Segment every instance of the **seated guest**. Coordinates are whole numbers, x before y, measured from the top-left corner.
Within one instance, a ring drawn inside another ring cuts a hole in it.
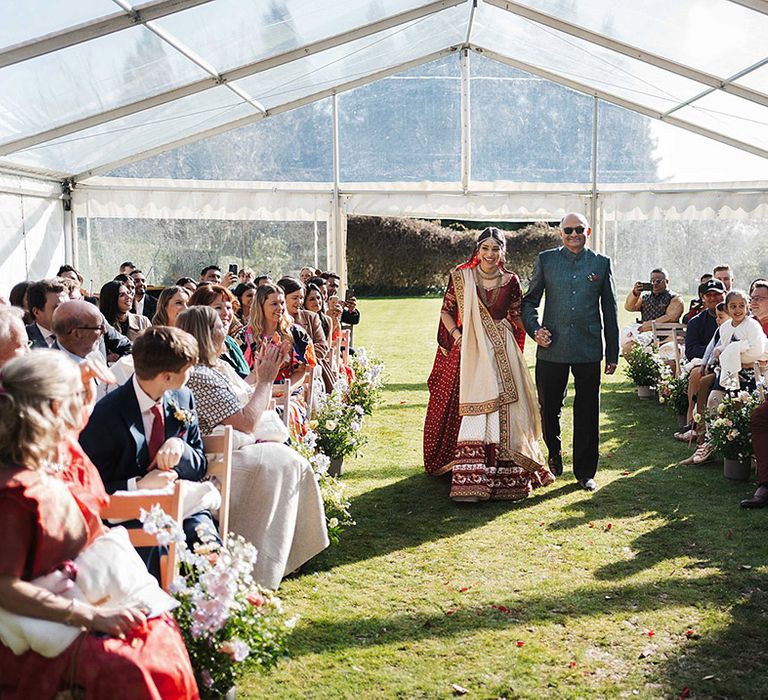
[[[315,268],[305,266],[300,270],[299,275],[299,280],[306,286],[309,282],[311,278],[317,275]]]
[[[340,320],[342,324],[351,326],[359,324],[360,320],[360,313],[356,306],[357,302],[355,296],[350,293],[352,289],[348,288],[346,297],[343,302],[344,308]],[[322,277],[327,280],[328,297],[339,296],[339,284],[340,278],[336,273],[330,272],[323,272]]]
[[[127,261],[121,264],[119,268],[119,275],[129,275],[134,270],[138,268],[133,262]]]
[[[40,700],[72,696],[73,687],[86,698],[175,698],[181,700],[199,697],[187,652],[179,630],[168,612],[149,620],[139,605],[92,604],[75,599],[63,593],[71,583],[63,568],[104,534],[99,512],[109,501],[97,472],[76,443],[77,432],[91,407],[89,389],[92,367],[79,368],[60,352],[44,350],[13,360],[4,365],[0,397],[0,489],[0,608],[20,616],[60,623],[64,641],[58,644],[64,648],[58,655],[46,656],[32,649],[16,653],[0,642],[0,697],[29,698]],[[75,641],[64,647],[70,636]]]
[[[725,287],[727,293],[732,289],[734,278],[730,265],[726,264],[717,265],[713,270],[713,274],[714,278],[720,280]]]
[[[61,282],[65,288],[67,295],[69,300],[79,300],[83,299],[82,291],[78,283],[69,278],[61,278]]]
[[[151,327],[138,336],[133,348],[134,374],[132,379],[108,394],[96,404],[90,419],[80,435],[80,444],[98,469],[108,493],[119,491],[143,489],[162,489],[178,479],[201,481],[206,475],[207,465],[191,392],[184,387],[191,369],[197,361],[197,344],[188,334],[170,327]],[[190,548],[199,540],[196,528],[201,527],[218,541],[218,536],[210,512],[202,511],[184,519],[183,528]]]
[[[23,311],[15,306],[0,306],[0,369],[7,362],[29,352],[29,342],[23,320]]]
[[[314,347],[308,333],[288,316],[285,309],[285,296],[282,289],[275,285],[267,284],[259,287],[252,308],[248,326],[245,331],[246,343],[246,358],[252,367],[263,343],[288,342],[292,345],[293,351],[286,359],[277,376],[278,382],[290,381],[291,393],[288,424],[293,438],[299,438],[307,433],[307,408],[303,395],[303,385],[307,370],[316,364]]]
[[[151,321],[156,311],[157,301],[152,296],[147,293],[146,279],[143,272],[139,269],[135,269],[130,273],[135,285],[135,290],[132,311],[138,315],[142,315]]]
[[[194,394],[201,429],[204,435],[211,433],[217,425],[231,425],[237,433],[237,448],[233,453],[230,511],[230,529],[255,545],[259,553],[254,572],[256,582],[270,589],[277,588],[282,578],[328,546],[323,504],[318,485],[309,463],[288,446],[275,442],[256,442],[257,426],[270,400],[272,383],[286,355],[292,351],[289,342],[278,344],[263,343],[255,358],[254,380],[251,386],[239,378],[228,365],[220,360],[226,333],[220,318],[211,308],[196,306],[179,315],[178,326],[196,338],[200,350],[198,363],[190,376],[188,385]]]
[[[238,272],[237,277],[239,284],[254,283],[256,277],[255,273],[253,269],[249,267],[242,267]]]
[[[201,271],[199,281],[203,283],[203,281],[218,285],[222,284],[222,277],[221,268],[216,265],[211,265],[204,267]]]
[[[257,286],[254,282],[246,282],[238,285],[235,289],[234,294],[239,303],[239,307],[236,312],[237,319],[244,325],[247,324],[250,313],[251,306],[255,297]]]
[[[158,326],[175,326],[175,322],[179,313],[187,308],[191,293],[183,286],[174,285],[166,288],[161,292],[158,300],[155,314],[152,319],[152,324]]]
[[[175,283],[176,286],[180,286],[186,288],[190,293],[190,294],[196,291],[198,285],[196,281],[190,277],[180,277]]]
[[[641,316],[638,332],[646,332],[652,329],[652,321],[663,322],[678,322],[684,310],[684,304],[681,297],[668,289],[668,276],[665,270],[661,268],[657,268],[651,271],[650,277],[651,291],[647,292],[642,291],[643,282],[637,281],[625,300],[625,310],[632,312],[640,312]]]
[[[330,346],[324,331],[318,314],[303,308],[305,293],[304,285],[297,279],[289,277],[282,277],[277,284],[284,292],[287,312],[294,322],[303,328],[309,335],[314,347],[315,357],[322,370],[323,376],[323,383],[327,392],[332,391],[335,381],[335,374],[330,363]]]
[[[327,281],[323,277],[319,276],[312,277],[306,285],[314,285],[318,288],[322,295],[324,302],[328,299]]]
[[[27,325],[31,324],[34,320],[29,312],[27,300],[27,290],[32,283],[28,281],[22,281],[24,282],[17,283],[11,290],[9,297],[9,303],[13,306],[22,309],[24,316],[23,315],[24,324]]]
[[[330,345],[332,341],[333,321],[325,312],[325,302],[321,290],[315,285],[311,283],[307,287],[304,302],[304,308],[307,310],[317,314],[321,324],[324,333]]]
[[[228,335],[225,344],[224,352],[221,359],[230,364],[241,378],[246,378],[250,373],[250,368],[237,340],[233,335],[233,326],[237,331],[237,336],[242,338],[243,324],[235,320],[235,311],[238,304],[236,299],[232,292],[223,285],[212,284],[198,287],[197,291],[191,296],[187,306],[209,306],[215,310],[220,317]]]
[[[257,287],[267,284],[273,284],[272,278],[267,274],[255,277],[254,282]]]
[[[686,329],[685,355],[688,361],[698,358],[702,358],[707,347],[718,327],[716,315],[716,307],[724,301],[725,287],[719,280],[712,279],[700,285],[698,292],[703,304],[701,313],[691,319]]]
[[[27,298],[30,313],[35,321],[27,326],[26,330],[33,349],[49,349],[55,345],[55,335],[52,329],[52,321],[53,313],[60,304],[68,300],[67,290],[59,280],[51,279],[45,279],[38,282],[32,283],[27,290]]]
[[[764,333],[768,337],[768,280],[759,279],[753,282],[750,294],[750,310],[753,317],[760,323]]]
[[[101,289],[99,295],[99,307],[106,321],[132,342],[138,335],[142,331],[150,326],[150,320],[144,316],[130,312],[134,297],[129,288],[124,282],[112,281],[106,283]]]
[[[118,274],[113,280],[124,284],[128,289],[132,297],[135,295],[135,283],[133,279],[130,275],[126,274]]]
[[[100,341],[105,331],[104,320],[100,311],[93,305],[82,300],[70,300],[60,305],[53,314],[53,327],[56,337],[54,348],[62,351],[78,363],[92,355],[103,361],[103,357],[98,351]]]
[[[704,306],[702,297],[698,296],[690,301],[689,310],[684,315],[681,322],[686,324],[694,317],[703,310]],[[699,288],[714,277],[712,274],[706,273],[700,277]]]

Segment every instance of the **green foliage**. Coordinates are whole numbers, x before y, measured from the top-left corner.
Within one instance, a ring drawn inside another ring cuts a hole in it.
[[[344,396],[348,404],[360,407],[366,416],[372,415],[374,407],[381,401],[383,382],[383,374],[384,364],[376,358],[369,357],[365,349],[361,347],[356,350],[355,354],[350,356],[351,368],[353,372],[353,377],[349,382]]]
[[[635,345],[626,357],[627,361],[626,374],[637,386],[648,386],[654,388],[658,386],[664,372],[665,364],[663,360],[653,350],[650,346]]]
[[[345,403],[341,389],[336,388],[331,393],[321,397],[319,407],[315,417],[310,423],[310,427],[317,432],[317,447],[325,455],[331,459],[343,458],[349,455],[357,454],[365,443],[365,439],[361,433],[364,412],[362,408]]]
[[[422,294],[444,289],[451,268],[468,259],[473,253],[479,230],[459,230],[441,226],[436,222],[413,219],[353,216],[349,218],[347,257],[349,278],[358,294],[387,295]],[[506,265],[524,280],[529,277],[538,252],[560,245],[560,238],[554,229],[543,223],[537,223],[515,231],[506,232],[507,246]]]
[[[707,417],[708,427],[708,439],[718,452],[727,458],[742,461],[750,459],[753,453],[751,438],[751,414],[760,403],[758,396],[745,391],[740,391],[737,395],[727,394],[715,412],[709,412]]]

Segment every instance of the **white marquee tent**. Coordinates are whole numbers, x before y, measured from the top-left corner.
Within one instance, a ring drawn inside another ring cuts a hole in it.
[[[558,219],[566,210],[581,209],[593,218],[600,248],[619,221],[658,219],[716,220],[768,218],[768,53],[768,2],[760,0],[491,0],[155,0],[135,5],[123,0],[79,0],[75,3],[33,0],[4,7],[0,35],[0,260],[4,284],[51,274],[63,260],[79,263],[77,223],[95,218],[205,219],[328,222],[328,265],[344,271],[346,215],[361,214],[492,220]],[[590,97],[593,105],[590,182],[552,183],[473,178],[472,62],[491,59]],[[457,79],[456,176],[440,182],[349,182],[340,164],[339,103],[345,93],[440,59],[455,62]],[[153,180],[107,176],[122,166],[327,99],[332,137],[327,178],[317,181]],[[695,134],[704,152],[715,142],[712,159],[724,163],[717,182],[605,184],[599,170],[599,105],[608,103],[642,114],[683,136]],[[756,175],[745,181],[738,166],[728,171],[725,154],[744,154]]]

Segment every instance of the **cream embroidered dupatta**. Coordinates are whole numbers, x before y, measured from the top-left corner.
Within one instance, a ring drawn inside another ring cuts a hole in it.
[[[459,402],[460,427],[455,468],[461,464],[460,454],[462,445],[497,445],[497,460],[511,462],[529,471],[535,471],[546,463],[539,444],[541,433],[539,410],[530,376],[522,354],[514,338],[511,325],[507,319],[495,321],[477,294],[473,269],[455,269],[452,274],[462,326]]]

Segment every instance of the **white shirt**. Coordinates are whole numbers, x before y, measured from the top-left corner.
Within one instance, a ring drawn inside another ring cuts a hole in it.
[[[162,398],[158,401],[156,401],[146,394],[139,384],[135,373],[132,378],[133,387],[138,403],[141,415],[145,437],[149,442],[155,417],[152,415],[151,410],[155,405],[160,405],[162,410]],[[127,488],[129,491],[136,490],[137,476],[127,481]]]
[[[136,297],[134,300],[134,313],[141,315],[143,314],[144,302],[146,297],[146,293],[139,301]]]
[[[55,334],[50,330],[42,326],[38,322],[36,324],[41,333],[49,348],[52,348],[56,340]]]

